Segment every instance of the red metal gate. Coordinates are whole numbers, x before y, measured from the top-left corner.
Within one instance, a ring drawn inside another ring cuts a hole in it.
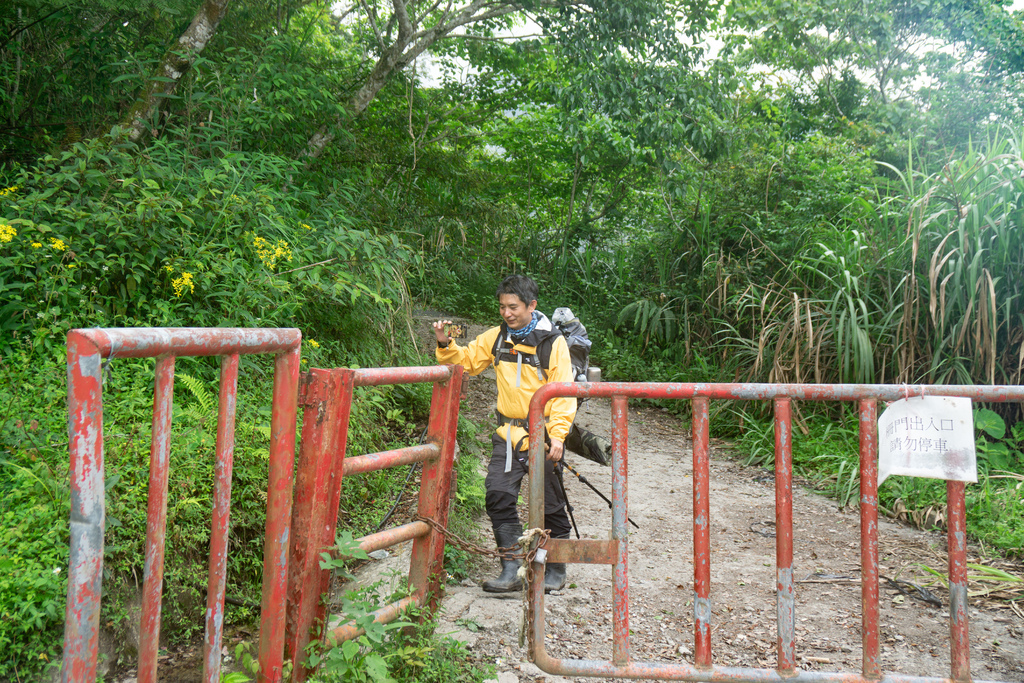
[[[534,562],[536,578],[531,588],[531,656],[543,671],[558,675],[697,681],[853,683],[933,683],[970,680],[966,566],[965,483],[947,481],[951,667],[950,678],[920,677],[882,673],[879,663],[879,583],[877,468],[877,402],[921,395],[956,396],[991,402],[1024,401],[1023,386],[941,386],[628,383],[572,384],[547,384],[536,393],[530,405],[530,468],[541,475],[530,479],[530,528],[543,527],[544,471],[538,464],[543,459],[543,408],[549,400],[562,396],[612,398],[613,500],[611,540],[548,540],[546,561],[608,564],[613,567],[613,640],[611,661],[557,659],[545,652],[543,563]],[[860,417],[860,495],[863,664],[860,673],[807,672],[795,669],[795,592],[793,574],[792,455],[791,400],[858,401]],[[715,666],[712,662],[709,497],[709,401],[714,400],[773,400],[775,415],[776,559],[777,581],[777,669],[763,669]],[[629,398],[692,400],[695,663],[636,662],[631,659],[629,643],[627,497],[627,404]]]
[[[300,663],[314,623],[325,615],[319,596],[328,589],[329,572],[319,570],[319,554],[333,545],[342,476],[423,461],[418,513],[445,528],[463,368],[447,366],[358,370],[311,370],[299,386],[300,331],[291,329],[137,328],[71,330],[67,343],[71,489],[71,539],[62,682],[90,683],[96,679],[105,519],[102,401],[102,366],[104,359],[156,357],[156,364],[138,680],[143,683],[157,681],[175,357],[182,356],[222,356],[204,651],[204,682],[217,683],[220,669],[238,369],[240,354],[275,354],[269,473],[260,630],[258,682],[282,681],[286,640],[289,659],[295,660],[294,681],[303,681],[307,672]],[[433,381],[431,412],[425,444],[387,452],[344,458],[353,387]],[[439,594],[444,548],[444,535],[423,521],[418,521],[360,539],[362,549],[371,551],[415,538],[409,579],[413,595],[378,611],[377,621],[393,621],[408,605],[435,607]],[[303,436],[292,503],[297,400],[300,394],[304,410]],[[334,630],[337,641],[355,637],[359,633],[352,624]]]
[[[260,681],[280,681],[282,669],[288,544],[290,524],[301,333],[296,329],[135,328],[131,329],[79,329],[69,332],[67,344],[71,492],[71,522],[70,555],[62,679],[64,683],[96,681],[105,519],[102,366],[103,359],[157,357],[156,364],[138,682],[155,683],[159,642],[175,358],[179,356],[221,356],[221,366],[209,580],[204,647],[204,682],[215,683],[219,678],[238,367],[240,354],[276,354],[273,391],[259,655]]]
[[[300,395],[304,416],[293,516],[295,532],[291,546],[286,645],[287,656],[294,664],[292,683],[302,683],[310,672],[303,664],[308,643],[324,636],[326,606],[320,597],[330,589],[330,571],[319,568],[320,554],[334,544],[342,481],[345,476],[423,461],[417,514],[446,528],[463,367],[450,365],[412,368],[311,370],[304,378]],[[395,450],[346,458],[348,427],[354,387],[433,382],[431,409],[425,443]],[[445,540],[441,533],[422,521],[416,521],[358,539],[361,549],[369,552],[414,539],[409,576],[411,595],[376,611],[375,620],[382,623],[393,621],[409,606],[426,606],[433,610],[440,595]],[[333,630],[330,637],[339,642],[358,636],[362,632],[351,622]]]

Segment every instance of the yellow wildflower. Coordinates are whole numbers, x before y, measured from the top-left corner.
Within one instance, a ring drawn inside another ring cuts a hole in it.
[[[188,272],[183,272],[180,277],[173,279],[171,283],[175,291],[175,296],[180,298],[185,293],[186,287],[189,293],[193,293],[195,288],[192,274]]]
[[[287,242],[282,240],[279,240],[275,248],[274,256],[275,260],[285,258],[288,262],[292,260],[292,255]]]
[[[35,249],[41,248],[43,246],[41,243],[37,242],[33,242],[32,244],[31,242],[31,247]]]
[[[58,238],[54,238],[50,237],[50,246],[54,249],[62,252],[66,250],[67,246],[63,240]]]
[[[69,269],[73,269],[77,267],[77,265],[75,264],[71,264],[67,265],[68,270]]]
[[[0,189],[0,198],[16,192],[20,188],[17,186],[11,186],[11,187]]]
[[[253,243],[258,256],[268,267],[272,267],[272,252],[269,247],[269,243],[263,238],[258,236],[254,236]]]
[[[174,269],[173,268],[173,267],[169,265],[165,265],[164,268],[164,270],[168,273],[172,273]]]
[[[258,256],[266,267],[273,270],[279,260],[292,261],[292,255],[288,243],[283,240],[279,240],[275,245],[271,245],[269,241],[259,236],[254,236],[253,243]]]
[[[313,228],[309,225],[301,222],[300,226],[304,229],[308,231],[313,231]]]
[[[0,242],[6,243],[12,241],[15,236],[17,236],[17,231],[13,226],[6,224],[0,224]]]
[[[306,339],[307,343],[314,348],[320,348],[320,345],[316,340],[312,339]]]

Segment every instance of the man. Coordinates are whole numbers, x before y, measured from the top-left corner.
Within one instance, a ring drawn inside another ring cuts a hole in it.
[[[499,425],[492,437],[492,453],[485,482],[485,503],[498,547],[513,547],[523,533],[516,506],[522,480],[527,471],[529,442],[527,421],[530,401],[540,387],[549,382],[572,382],[574,378],[566,340],[545,315],[536,311],[538,291],[536,283],[528,277],[513,275],[504,279],[496,292],[503,324],[485,331],[463,348],[447,337],[444,320],[433,323],[437,344],[436,357],[439,363],[461,364],[469,374],[476,375],[493,365],[497,376]],[[553,464],[559,461],[576,412],[575,398],[561,397],[548,402],[545,408],[550,445],[545,460],[545,526],[554,538],[568,539],[571,528],[564,499],[557,487]],[[518,562],[510,557],[502,557],[500,575],[483,583],[483,591],[499,593],[521,590],[522,582],[518,576]],[[566,579],[565,563],[546,563],[544,592],[563,589]]]

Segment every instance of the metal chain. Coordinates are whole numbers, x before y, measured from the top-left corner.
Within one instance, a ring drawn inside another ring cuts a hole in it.
[[[534,615],[532,602],[530,598],[532,586],[535,579],[533,563],[538,550],[544,548],[550,537],[550,530],[542,529],[527,529],[521,538],[521,544],[529,546],[534,538],[538,539],[535,546],[524,551],[514,552],[519,546],[494,549],[484,548],[459,537],[431,518],[415,514],[411,520],[423,522],[445,537],[446,541],[457,547],[468,552],[497,559],[522,559],[525,576],[524,599],[525,627],[529,644],[528,653],[529,661],[533,662],[534,640],[534,632],[531,627]]]
[[[534,536],[539,536],[539,540],[533,548],[526,552],[526,559],[524,564],[525,582],[523,597],[524,601],[524,621],[523,625],[525,629],[528,643],[527,654],[528,661],[534,664],[534,631],[532,627],[534,618],[534,610],[531,598],[535,574],[533,567],[533,562],[538,551],[545,546],[550,537],[550,530],[540,529],[529,529],[524,533],[523,542],[528,545]],[[520,638],[520,647],[522,644],[522,638]]]
[[[509,548],[501,548],[495,549],[482,547],[458,537],[454,533],[431,518],[420,515],[413,515],[413,521],[423,522],[439,533],[446,541],[459,548],[475,555],[481,555],[499,560],[503,558],[532,562],[537,552],[537,548],[524,552],[518,551],[518,544]],[[531,537],[530,531],[542,539],[538,548],[543,546],[551,536],[551,531],[544,529],[529,529],[523,533],[523,537]]]

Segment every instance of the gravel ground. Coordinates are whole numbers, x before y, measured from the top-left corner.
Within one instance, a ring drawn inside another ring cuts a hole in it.
[[[639,526],[629,537],[630,652],[632,661],[693,662],[692,459],[688,427],[669,413],[632,402],[629,411],[629,515]],[[776,660],[774,537],[774,484],[770,472],[741,466],[728,456],[728,444],[711,438],[712,644],[715,665],[774,668]],[[793,494],[797,665],[800,670],[858,672],[861,665],[859,555],[859,517],[856,510],[838,510],[835,502],[798,486]],[[448,589],[440,630],[466,642],[481,660],[496,663],[499,683],[566,679],[544,673],[528,661],[518,639],[523,605],[520,594],[504,596],[483,593],[478,584],[498,571],[496,561],[482,562],[478,575]],[[546,597],[546,649],[553,657],[611,660],[612,578],[608,565],[570,565],[566,590]],[[939,587],[932,588],[944,605],[940,609],[881,586],[881,664],[884,671],[935,677],[949,676],[948,594]],[[1024,681],[1024,621],[1005,603],[971,601],[971,675],[978,680]],[[930,581],[921,564],[945,570],[945,536],[881,520],[879,526],[880,574],[920,583]],[[611,528],[611,511],[599,497],[566,472],[565,482],[582,538],[607,538]],[[496,389],[490,372],[466,380],[462,410],[483,424],[491,420]],[[610,435],[609,401],[589,401],[578,415],[579,422],[599,434]],[[569,461],[599,489],[611,495],[611,469],[571,455]],[[475,540],[484,546],[492,543],[489,522],[483,517]],[[489,456],[489,435],[481,435],[480,449],[460,457]],[[471,336],[484,328],[470,327]]]

